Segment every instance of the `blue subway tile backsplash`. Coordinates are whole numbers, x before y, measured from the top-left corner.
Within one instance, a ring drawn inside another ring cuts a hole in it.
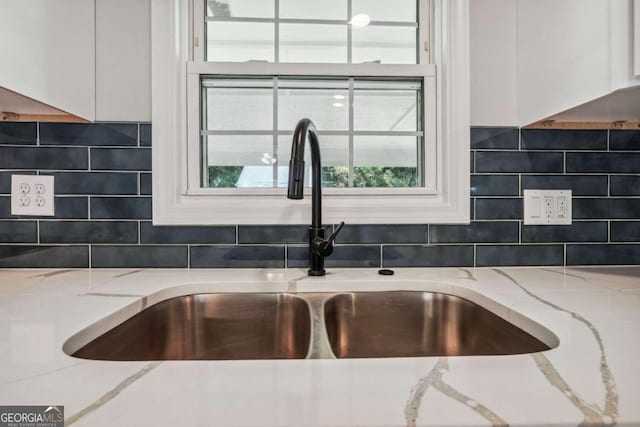
[[[152,193],[152,174],[150,173],[141,173],[140,176],[140,194],[143,195],[151,195]]]
[[[519,175],[471,175],[471,187],[470,191],[472,196],[518,196],[520,192]]]
[[[338,238],[334,254],[326,260],[327,267],[439,267],[640,264],[640,174],[640,130],[586,130],[521,129],[508,127],[480,127],[471,129],[470,225],[431,224],[389,225],[347,224]],[[151,125],[147,123],[108,123],[86,124],[1,122],[0,127],[0,268],[25,267],[70,268],[80,267],[111,268],[169,267],[174,268],[304,268],[307,264],[307,225],[240,226],[154,226],[152,222]],[[56,215],[52,217],[19,217],[10,215],[10,185],[12,173],[54,175],[56,179]],[[570,189],[573,193],[573,224],[569,226],[525,226],[522,222],[524,189]],[[333,225],[327,225],[326,234],[333,230]]]
[[[605,245],[599,245],[590,244],[586,245],[567,245],[566,253],[567,253],[566,265],[635,265],[640,264],[640,245],[636,244],[629,244],[615,245],[611,244]]]
[[[470,144],[472,149],[518,149],[520,140],[520,130],[517,128],[512,128],[502,127],[498,128],[494,127],[476,127],[471,129]]]
[[[554,225],[550,226],[536,225],[523,225],[521,237],[523,243],[542,243],[565,242],[607,242],[608,236],[608,223],[605,221],[577,221],[570,225]]]
[[[92,247],[91,266],[97,268],[184,268],[188,266],[188,248],[184,246],[142,246],[138,245],[126,246],[105,246],[100,245]]]
[[[243,244],[270,244],[303,243],[308,241],[308,232],[309,226],[301,225],[285,225],[263,226],[240,225],[238,228],[238,243]]]
[[[523,198],[475,198],[475,220],[518,220],[523,218]]]
[[[37,141],[37,124],[33,122],[0,122],[0,144],[36,145]]]
[[[609,146],[610,150],[625,150],[640,151],[640,130],[615,130],[610,132],[610,137]]]
[[[350,245],[348,246],[336,246],[333,253],[330,257],[325,259],[325,266],[336,268],[363,268],[380,267],[381,258],[380,253],[380,245],[360,246]],[[308,250],[306,246],[289,246],[287,253],[288,268],[307,268],[309,264],[308,257]]]
[[[150,222],[142,222],[140,225],[140,244],[147,244],[235,244],[236,240],[236,228],[232,226],[198,227],[196,226],[155,226]]]
[[[339,236],[341,244],[366,244],[419,243],[428,243],[428,225],[415,225],[345,225]]]
[[[53,172],[55,173],[44,173],[55,177],[55,190],[56,194],[67,195],[77,194],[86,195],[138,195],[138,173],[130,172],[121,173],[119,172]]]
[[[474,264],[474,245],[396,245],[385,246],[383,248],[383,266],[388,268],[393,267],[472,267]]]
[[[640,175],[611,175],[610,178],[610,196],[640,196]]]
[[[484,222],[477,221],[467,225],[433,225],[429,227],[429,237],[431,243],[518,243],[520,226],[518,222],[512,221],[506,221]]]
[[[72,147],[50,147],[4,146],[0,145],[0,169],[30,169],[49,170],[53,169],[68,170],[88,170],[88,152],[86,148]]]
[[[151,146],[152,133],[151,129],[151,124],[140,124],[140,138],[139,142],[140,142],[139,146]]]
[[[150,220],[152,217],[152,202],[150,197],[92,197],[90,203],[91,215],[90,219],[123,219]]]
[[[566,154],[566,173],[640,173],[640,152],[590,152],[584,153],[570,152]]]
[[[640,221],[612,221],[610,225],[610,242],[638,242],[638,239],[640,239]]]
[[[124,244],[136,244],[138,241],[138,226],[137,222],[131,221],[42,221],[40,225],[40,239],[41,243],[50,243],[54,244],[69,243]]]
[[[476,151],[476,173],[562,173],[564,168],[563,152],[513,151]]]
[[[260,246],[240,245],[236,246],[228,245],[226,246],[191,246],[190,255],[191,267],[196,268],[285,268],[285,246]]]
[[[7,243],[37,243],[38,236],[37,227],[37,221],[0,221],[0,242]]]
[[[96,123],[92,124],[88,123],[40,123],[40,145],[63,145],[86,146],[136,146],[138,142],[138,125],[133,123]]]
[[[476,249],[476,266],[480,267],[497,266],[547,266],[562,265],[564,256],[564,246],[559,244],[555,245],[522,245],[478,245]]]
[[[522,129],[521,149],[526,150],[607,150],[608,130],[582,130],[560,131],[552,129]]]
[[[523,175],[521,185],[523,189],[537,189],[550,190],[554,189],[563,190],[572,190],[574,196],[607,196],[609,186],[607,175],[594,175],[579,176],[569,175]]]
[[[91,166],[92,170],[112,170],[135,171],[151,171],[151,148],[91,148]]]
[[[89,268],[89,246],[48,246],[42,245],[32,246],[22,245],[16,246],[0,245],[0,268]]]

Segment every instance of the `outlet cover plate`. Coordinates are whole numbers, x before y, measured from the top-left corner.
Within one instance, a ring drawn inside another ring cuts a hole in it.
[[[572,225],[572,190],[524,190],[524,225]]]
[[[54,177],[49,175],[12,175],[11,184],[11,214],[23,216],[55,216],[54,193]]]

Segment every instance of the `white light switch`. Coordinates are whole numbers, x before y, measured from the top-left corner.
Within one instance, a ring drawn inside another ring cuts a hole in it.
[[[570,225],[572,222],[572,190],[524,190],[524,225]]]
[[[55,216],[54,195],[54,176],[27,175],[12,175],[11,188],[11,215],[39,216]]]

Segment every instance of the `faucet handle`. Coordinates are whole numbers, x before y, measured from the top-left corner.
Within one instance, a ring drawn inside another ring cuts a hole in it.
[[[333,243],[337,236],[344,226],[344,222],[341,222],[336,229],[327,240],[318,239],[315,243],[314,248],[315,252],[323,257],[328,257],[333,251]]]
[[[344,221],[341,221],[340,223],[332,234],[327,240],[328,245],[329,244],[333,244],[337,236],[345,225]]]

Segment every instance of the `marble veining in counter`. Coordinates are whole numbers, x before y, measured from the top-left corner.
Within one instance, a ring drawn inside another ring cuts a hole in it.
[[[301,270],[1,270],[0,276],[0,404],[64,404],[67,426],[174,426],[443,426],[640,425],[640,369],[635,362],[640,345],[640,267],[604,268],[399,269],[393,278],[378,276],[375,270],[335,270],[325,278],[307,278]],[[518,325],[524,315],[557,335],[560,345],[546,352],[528,355],[467,357],[315,360],[110,362],[75,359],[62,352],[62,346],[72,335],[128,306],[133,313],[174,293],[205,292],[330,292],[395,289],[436,291],[462,295],[473,293],[483,298],[482,305]]]

